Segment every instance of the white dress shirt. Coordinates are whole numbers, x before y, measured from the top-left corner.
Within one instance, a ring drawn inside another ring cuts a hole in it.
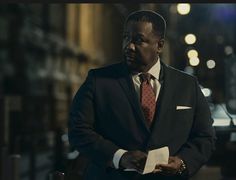
[[[159,58],[156,64],[153,65],[148,72],[149,73],[153,76],[152,77],[150,81],[152,87],[156,96],[156,102],[160,91],[161,85],[159,81],[160,72],[161,68],[160,62],[160,58]],[[116,169],[120,168],[119,167],[119,162],[123,154],[128,151],[123,149],[120,149],[116,151],[113,157],[113,164]],[[139,75],[142,73],[139,73],[134,75],[133,74],[132,78],[134,85],[136,93],[137,92],[139,100],[140,98],[140,87],[141,83]]]

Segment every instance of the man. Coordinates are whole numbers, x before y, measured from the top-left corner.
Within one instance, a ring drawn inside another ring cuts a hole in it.
[[[155,180],[168,179],[183,179],[192,176],[209,158],[212,153],[214,145],[214,131],[212,127],[212,121],[207,103],[200,89],[196,78],[184,73],[164,64],[160,59],[159,55],[164,45],[164,40],[166,24],[162,16],[152,11],[137,11],[130,14],[126,20],[124,28],[123,46],[124,60],[120,63],[97,69],[90,70],[86,80],[77,93],[74,98],[70,115],[69,126],[69,140],[71,145],[78,149],[81,157],[86,157],[90,160],[84,171],[84,178],[89,180],[96,179],[126,180],[131,179]],[[153,172],[145,175],[142,175],[134,171],[127,171],[124,169],[131,169],[142,170],[149,150],[160,148],[168,145],[170,155],[168,164],[158,164]]]

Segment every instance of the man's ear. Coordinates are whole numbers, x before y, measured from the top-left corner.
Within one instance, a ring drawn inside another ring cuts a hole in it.
[[[162,52],[162,50],[164,46],[164,39],[160,39],[157,43],[157,53],[158,53]]]

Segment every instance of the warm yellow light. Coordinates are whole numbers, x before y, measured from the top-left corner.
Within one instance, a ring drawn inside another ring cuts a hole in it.
[[[211,69],[215,68],[216,64],[214,60],[208,60],[206,63],[208,68]]]
[[[178,3],[177,6],[177,12],[181,15],[185,15],[189,13],[191,8],[190,4],[188,3]]]
[[[193,34],[187,34],[185,37],[185,42],[188,44],[194,44],[196,41],[196,36]]]
[[[192,49],[188,51],[187,55],[189,59],[193,57],[198,57],[198,52],[196,50]]]
[[[195,66],[199,65],[200,61],[198,57],[193,57],[189,59],[189,62],[191,66]]]

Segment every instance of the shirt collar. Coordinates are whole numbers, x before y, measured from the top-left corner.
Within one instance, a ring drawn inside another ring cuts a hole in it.
[[[156,79],[159,80],[161,66],[160,63],[160,58],[158,58],[158,61],[152,66],[148,72],[149,73]]]
[[[150,73],[155,79],[159,80],[160,76],[159,78],[160,74],[161,66],[160,62],[160,58],[158,56],[158,61],[149,69],[148,73]],[[142,72],[138,73],[136,75],[136,73],[131,76],[135,79],[134,80],[137,78],[138,78],[137,80],[140,81],[138,79],[139,76],[141,73]]]

